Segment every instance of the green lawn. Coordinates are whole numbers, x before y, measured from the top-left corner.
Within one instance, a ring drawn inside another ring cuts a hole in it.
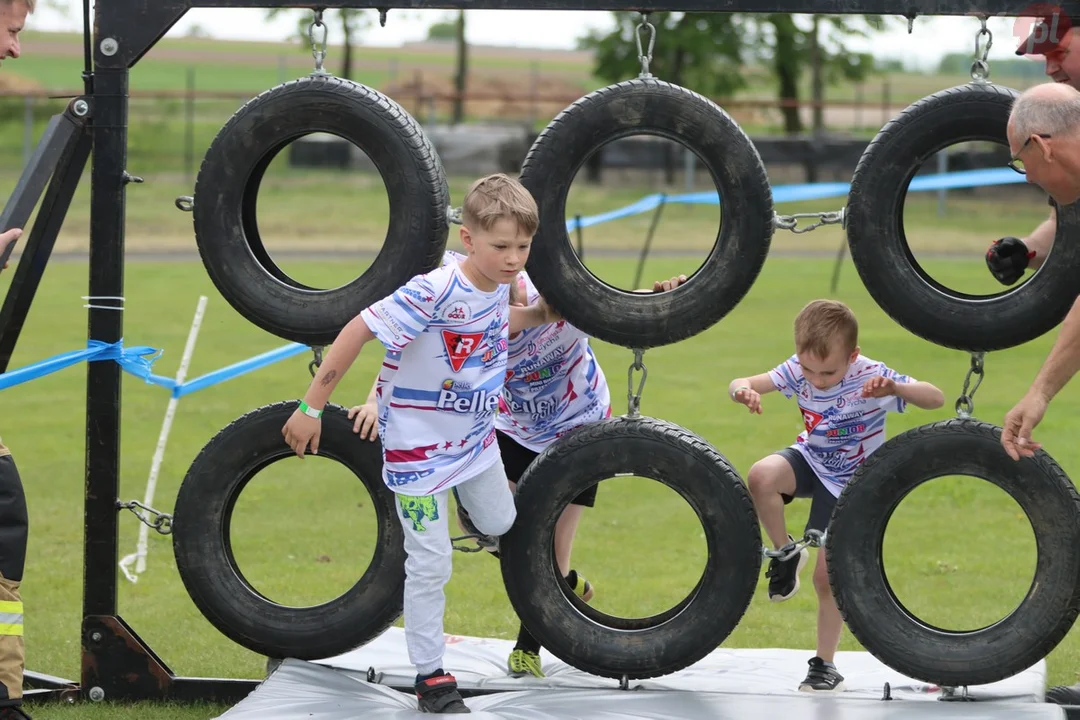
[[[769,369],[792,352],[791,319],[808,299],[828,295],[831,261],[772,257],[750,294],[728,317],[696,338],[645,353],[649,372],[641,412],[692,428],[726,455],[744,477],[754,460],[791,442],[802,425],[796,407],[775,394],[766,399],[763,416],[751,417],[724,397],[729,379]],[[27,491],[32,527],[24,590],[29,668],[77,679],[79,662],[85,370],[77,366],[2,393],[3,439],[16,453]],[[932,481],[904,503],[887,533],[887,560],[896,593],[929,621],[959,628],[1001,617],[1022,593],[1032,574],[1031,531],[1005,494],[971,478]],[[361,530],[370,519],[356,485],[338,466],[321,458],[280,462],[262,473],[241,500],[236,529],[238,559],[255,584],[283,603],[329,599],[356,577],[373,539]],[[605,482],[597,507],[586,514],[575,550],[575,565],[596,584],[600,608],[646,612],[668,606],[689,589],[700,570],[702,540],[683,502],[671,492],[646,481],[621,478]],[[198,263],[137,263],[126,274],[125,343],[165,349],[153,371],[168,376],[175,372],[199,294],[211,298],[188,378],[284,344],[243,320],[218,296]],[[179,675],[261,678],[265,660],[226,640],[195,610],[178,577],[168,540],[151,533],[147,570],[135,585],[120,577],[119,612]],[[252,408],[302,394],[310,379],[302,355],[181,399],[152,505],[168,512],[191,459],[220,427]],[[931,345],[901,330],[874,305],[849,264],[836,293],[860,315],[863,352],[946,391],[946,408],[892,417],[889,434],[949,416],[969,361],[965,355]],[[12,363],[12,369],[85,345],[86,266],[60,262],[49,268]],[[516,631],[513,613],[501,588],[497,565],[485,557],[458,553],[448,590],[446,630],[453,633],[511,638]],[[121,499],[142,499],[168,393],[127,376],[123,390]],[[752,607],[724,646],[813,648],[816,607],[809,580],[798,597],[780,607],[767,602],[763,574]],[[1054,338],[1050,335],[986,358],[987,378],[976,397],[976,415],[995,424],[1023,393]],[[1058,396],[1036,436],[1071,476],[1080,472],[1078,395],[1074,386]],[[34,718],[133,720],[149,716],[182,720],[215,717],[223,708],[157,708],[78,705],[68,707],[40,706]],[[628,351],[597,341],[597,352],[611,384],[615,413],[624,412]],[[345,404],[363,399],[381,355],[370,347],[343,381],[333,400]],[[1080,645],[1074,632],[1048,657],[1051,684],[1072,683],[1080,666]],[[943,280],[983,285],[986,271],[977,264],[939,260],[934,269]],[[597,260],[595,267],[607,280],[628,285],[636,266],[633,260]],[[340,280],[340,263],[310,263],[298,269],[310,283]],[[139,523],[126,511],[120,518],[121,555],[135,551]],[[686,269],[679,259],[655,258],[645,267],[646,278],[667,276]],[[789,508],[789,528],[798,534],[809,505],[800,501]],[[841,649],[860,649],[846,633]],[[12,275],[0,273],[0,291]]]

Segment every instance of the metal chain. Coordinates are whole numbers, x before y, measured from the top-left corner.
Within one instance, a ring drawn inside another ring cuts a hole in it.
[[[628,370],[628,411],[627,416],[636,418],[639,414],[641,396],[647,377],[647,369],[643,362],[644,349],[634,349],[634,361],[630,366]],[[640,370],[642,375],[635,394],[634,389],[633,378],[635,370]]]
[[[981,383],[984,375],[984,367],[983,363],[985,354],[984,352],[971,353],[971,360],[969,369],[965,376],[962,391],[954,406],[958,417],[965,419],[972,417],[974,410],[973,396]],[[975,384],[969,388],[973,375],[975,379]]]
[[[803,549],[809,547],[824,547],[826,537],[826,533],[812,528],[806,531],[803,539],[788,544],[776,550],[769,550],[763,546],[762,551],[764,557],[778,559],[783,562],[789,560],[797,555]]]
[[[845,208],[838,211],[810,213],[797,213],[790,215],[781,215],[774,213],[773,225],[778,228],[792,231],[797,234],[808,232],[824,225],[839,224],[843,225],[845,221]],[[817,218],[818,222],[801,229],[796,227],[800,218]]]
[[[478,540],[483,536],[469,534],[450,538],[453,550],[469,553],[474,553],[482,551],[486,549],[478,543],[474,546],[468,546],[458,545],[454,543],[466,540],[473,539]]]
[[[980,16],[981,28],[976,34],[975,43],[975,59],[971,65],[970,75],[973,82],[982,84],[989,82],[990,69],[989,68],[988,57],[989,51],[992,45],[992,33],[987,27],[987,20],[986,16]],[[980,39],[984,34],[987,38],[986,46],[980,51]]]
[[[314,9],[314,18],[312,23],[309,27],[309,38],[312,44],[312,53],[315,63],[315,68],[312,75],[328,75],[323,66],[326,55],[328,32],[328,28],[323,22],[323,9]],[[316,41],[315,36],[316,32],[316,28],[321,28],[322,37],[320,41]]]
[[[167,535],[171,534],[172,528],[172,515],[158,511],[136,500],[132,500],[125,503],[117,502],[117,509],[128,509],[145,524],[152,528],[162,535]],[[154,516],[155,520],[151,520],[139,512],[139,508]]]
[[[323,351],[323,346],[319,346],[315,347],[312,347],[314,358],[309,364],[308,369],[313,379],[321,365],[323,359],[322,355]]]
[[[656,34],[655,27],[648,20],[649,12],[641,12],[641,22],[635,27],[635,38],[638,56],[641,66],[639,77],[644,78],[652,77],[649,66],[653,57],[653,51]],[[641,35],[642,28],[648,33],[648,50],[646,54],[643,50]]]
[[[447,217],[448,223],[453,224],[462,225],[463,221],[462,216],[463,208],[454,208],[447,206]]]

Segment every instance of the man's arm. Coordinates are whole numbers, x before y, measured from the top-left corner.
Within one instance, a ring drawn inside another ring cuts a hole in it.
[[[1056,208],[1052,207],[1048,219],[1044,221],[1028,236],[1022,239],[1029,251],[1036,253],[1028,261],[1028,268],[1034,270],[1041,266],[1052,247],[1056,236]]]
[[[1063,388],[1080,369],[1080,298],[1078,298],[1062,323],[1059,334],[1049,354],[1044,362],[1029,391],[1037,393],[1048,402]]]

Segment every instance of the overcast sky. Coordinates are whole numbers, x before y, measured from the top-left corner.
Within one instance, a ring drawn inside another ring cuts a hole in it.
[[[478,44],[511,45],[551,48],[573,48],[576,39],[591,28],[610,28],[610,13],[595,11],[548,11],[470,10],[467,15],[467,40]],[[872,47],[876,56],[893,58],[909,55],[922,67],[934,67],[942,54],[953,52],[974,53],[975,35],[981,25],[974,17],[930,16],[917,18],[910,36],[902,18],[897,18],[896,29],[873,38]],[[213,37],[242,39],[281,40],[295,27],[295,17],[282,17],[273,22],[266,21],[264,9],[196,8],[188,11],[168,36],[184,35],[196,24]],[[451,12],[439,10],[390,10],[386,27],[373,27],[360,40],[367,45],[392,46],[423,39],[429,24],[452,17]],[[1027,19],[991,18],[987,27],[993,34],[990,59],[1010,57],[1031,24]],[[43,7],[31,18],[30,27],[46,30],[81,30],[80,3],[76,0],[59,0],[69,6],[66,16]],[[869,43],[852,41],[853,48],[870,51]]]

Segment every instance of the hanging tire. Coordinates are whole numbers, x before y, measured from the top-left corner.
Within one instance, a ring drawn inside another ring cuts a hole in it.
[[[645,417],[616,417],[585,425],[552,444],[534,460],[517,485],[516,500],[518,514],[514,526],[500,541],[501,567],[507,594],[520,620],[550,653],[582,671],[605,677],[649,678],[675,672],[690,665],[717,648],[740,622],[754,594],[762,560],[761,535],[750,495],[737,472],[722,455],[693,433],[672,423]],[[616,618],[589,606],[572,593],[557,570],[552,552],[555,524],[563,509],[581,492],[599,481],[622,474],[653,478],[676,491],[692,507],[702,524],[709,555],[703,575],[689,596],[672,609],[651,618]]]
[[[240,646],[272,658],[319,659],[345,653],[380,635],[402,615],[405,553],[403,532],[397,519],[393,493],[382,483],[381,443],[357,440],[345,408],[328,403],[323,415],[319,455],[340,462],[356,475],[369,492],[376,515],[378,537],[370,565],[354,586],[332,601],[309,607],[287,607],[262,596],[244,577],[233,555],[230,536],[233,509],[242,490],[258,472],[275,462],[295,455],[281,437],[281,428],[299,405],[297,400],[267,405],[247,413],[218,432],[195,458],[181,485],[173,517],[173,547],[180,576],[195,605],[212,625]],[[317,521],[317,509],[297,505],[298,512],[310,512]]]
[[[283,339],[315,346],[330,344],[342,327],[367,306],[388,295],[413,276],[438,268],[448,237],[449,189],[439,157],[417,122],[395,102],[375,90],[339,77],[312,75],[271,88],[248,102],[224,125],[208,149],[196,180],[193,219],[196,241],[204,266],[217,289],[235,310],[253,324]],[[368,269],[353,281],[335,289],[319,290],[293,280],[271,258],[261,238],[256,219],[257,196],[264,173],[275,156],[294,139],[315,132],[333,133],[353,143],[365,152],[381,175],[388,194],[390,222],[383,247]]]
[[[1041,449],[1032,459],[1011,460],[1000,445],[1000,428],[984,422],[954,419],[917,427],[890,439],[868,458],[839,496],[825,541],[830,581],[837,604],[851,633],[864,648],[884,664],[909,677],[942,686],[965,686],[991,683],[1016,675],[1046,657],[1074,625],[1080,603],[1080,495],[1057,463]],[[963,474],[979,477],[1009,493],[1032,524],[1038,556],[1033,582],[1021,603],[1006,618],[978,630],[952,631],[931,626],[908,611],[892,591],[883,566],[882,551],[887,522],[904,497],[922,483],[938,477]]]
[[[643,349],[673,343],[704,331],[731,312],[752,287],[767,258],[773,232],[773,202],[765,168],[753,143],[735,121],[712,101],[690,90],[652,78],[639,78],[595,90],[563,110],[539,135],[526,156],[519,178],[538,203],[540,224],[525,268],[544,298],[571,324],[592,336],[620,346]],[[731,212],[725,212],[715,244],[701,267],[680,288],[660,294],[636,293],[612,287],[592,274],[577,255],[565,226],[567,195],[578,170],[601,144],[636,134],[651,134],[681,143],[696,153],[703,167],[710,173],[721,198],[729,199]]]
[[[853,261],[865,287],[884,312],[909,332],[940,346],[971,352],[984,352],[1015,347],[1043,335],[1060,323],[1076,299],[1080,269],[1080,245],[1071,239],[1080,231],[1080,211],[1077,204],[1058,208],[1057,233],[1052,250],[1041,267],[1026,282],[992,295],[971,295],[940,285],[922,269],[909,247],[904,231],[903,212],[908,185],[922,164],[940,150],[959,142],[986,141],[1007,145],[1006,127],[1016,91],[990,84],[973,83],[939,91],[912,104],[883,127],[862,154],[853,175],[845,213],[848,244]]]

